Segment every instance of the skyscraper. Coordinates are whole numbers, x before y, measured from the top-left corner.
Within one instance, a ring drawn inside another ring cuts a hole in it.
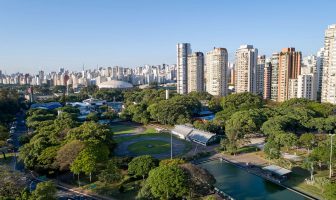
[[[279,53],[273,53],[271,57],[271,63],[272,67],[271,76],[271,100],[276,101],[277,101],[278,97],[278,80],[279,62]]]
[[[214,49],[206,54],[206,69],[207,67],[206,76],[206,91],[211,94],[217,96],[226,96],[227,94],[227,81],[228,59],[228,54],[226,49],[224,48],[214,48]]]
[[[256,76],[256,93],[261,96],[263,96],[264,86],[264,74],[265,62],[266,56],[264,55],[259,55],[257,59]]]
[[[257,92],[256,81],[257,76],[256,74],[257,60],[258,50],[251,45],[241,45],[239,49],[236,52],[235,68],[236,72],[235,77],[236,75],[235,82],[235,87],[236,93],[248,92],[255,93]]]
[[[324,48],[322,48],[317,52],[316,69],[316,73],[317,79],[316,77],[317,85],[316,87],[317,91],[317,100],[321,100],[322,83],[323,69],[324,52]]]
[[[187,73],[187,92],[189,93],[193,91],[203,91],[204,87],[204,56],[202,52],[194,52],[188,56],[188,60],[187,64],[188,68]]]
[[[181,43],[177,44],[177,93],[182,94],[186,94],[187,92],[187,77],[188,68],[187,64],[188,59],[188,55],[191,54],[191,48],[189,43]]]
[[[301,52],[297,52],[296,53],[295,48],[283,48],[281,52],[279,57],[279,61],[278,82],[278,101],[281,102],[285,101],[291,98],[296,97],[296,95],[291,92],[291,94],[289,94],[290,90],[290,83],[293,88],[294,83],[298,82],[290,79],[297,79],[301,69]]]
[[[326,102],[334,104],[336,104],[336,76],[335,78],[336,72],[336,24],[332,24],[334,25],[329,25],[328,28],[325,32],[324,46],[323,63],[323,68],[322,87],[321,100],[322,102]]]
[[[271,89],[272,67],[271,62],[270,60],[266,60],[265,63],[264,72],[264,76],[263,93],[263,98],[266,99],[271,99]]]

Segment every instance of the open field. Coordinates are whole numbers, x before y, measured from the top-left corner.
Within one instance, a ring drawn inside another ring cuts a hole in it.
[[[164,153],[170,150],[170,143],[168,142],[163,141],[159,140],[143,140],[145,141],[140,141],[129,145],[127,148],[129,152],[140,154],[138,153],[145,154],[159,154]]]
[[[126,134],[135,133],[136,131],[136,129],[137,127],[131,125],[117,124],[119,125],[115,125],[111,126],[111,128],[114,134],[117,135],[122,134]]]
[[[118,145],[115,151],[116,155],[121,156],[135,156],[148,154],[160,159],[170,157],[170,149],[171,135],[166,133],[158,133],[153,127],[150,126],[146,127],[142,127],[143,131],[139,133],[130,135],[116,135],[115,140]],[[173,156],[180,156],[190,151],[192,145],[189,141],[181,140],[173,136]]]

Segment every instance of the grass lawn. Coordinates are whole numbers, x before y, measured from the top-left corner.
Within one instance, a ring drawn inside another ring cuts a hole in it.
[[[242,147],[237,150],[237,154],[244,153],[249,153],[259,151],[259,149],[257,147],[253,146],[246,146]]]
[[[133,181],[125,183],[116,183],[112,184],[104,183],[97,181],[93,184],[89,184],[83,187],[84,188],[94,193],[102,195],[111,197],[117,199],[135,199],[136,196],[138,192],[141,187],[142,180],[135,180],[137,181]],[[92,188],[91,189],[90,185],[94,185],[96,187]],[[123,188],[121,192],[120,188],[121,184]]]
[[[135,127],[131,125],[125,125],[119,124],[121,125],[115,125],[111,126],[111,128],[114,134],[118,135],[119,134],[125,134],[134,133],[136,128],[137,127]]]
[[[306,171],[299,168],[295,168],[291,170],[293,171],[288,180],[283,183],[288,186],[289,186],[306,193],[311,195],[320,199],[323,199],[322,195],[322,191],[321,188],[315,185],[311,185],[306,183],[305,180],[305,178],[309,178],[310,176],[309,172]],[[327,177],[328,175],[328,171],[319,171],[314,175],[315,179],[317,177]]]
[[[167,152],[170,150],[170,143],[164,141],[158,140],[146,140],[144,141],[140,141],[132,144],[128,146],[128,150],[133,153],[140,154],[159,154]]]
[[[0,165],[7,165],[11,163],[13,159],[14,155],[14,153],[6,153],[6,159],[4,159],[2,152],[0,155]]]
[[[115,137],[114,140],[118,143],[124,142],[130,140],[132,140],[136,138],[147,137],[157,136],[164,137],[171,137],[167,134],[158,134],[156,130],[154,128],[150,127],[148,128],[146,128],[146,129],[143,133],[129,136],[125,136]]]

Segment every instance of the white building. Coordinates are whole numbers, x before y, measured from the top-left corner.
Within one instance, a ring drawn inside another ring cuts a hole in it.
[[[214,49],[206,54],[206,91],[211,94],[215,96],[226,96],[227,94],[227,81],[228,77],[225,75],[227,75],[228,65],[228,54],[226,49],[224,48],[214,48]]]
[[[180,43],[178,44],[177,45],[177,93],[182,94],[186,94],[187,92],[187,73],[188,69],[187,62],[188,55],[192,53],[191,48],[189,43]]]
[[[236,93],[249,92],[257,94],[256,93],[256,88],[257,90],[256,83],[256,77],[257,79],[256,72],[257,62],[258,50],[251,45],[241,45],[239,49],[236,51],[235,70],[235,87]]]
[[[317,98],[317,78],[316,73],[309,73],[305,74],[302,74],[298,76],[298,85],[297,94],[297,98],[304,98],[312,100],[316,100]]]
[[[325,32],[324,48],[323,71],[322,89],[321,100],[323,102],[328,102],[334,104],[336,104],[336,24],[332,24],[334,25],[329,25],[327,30]]]

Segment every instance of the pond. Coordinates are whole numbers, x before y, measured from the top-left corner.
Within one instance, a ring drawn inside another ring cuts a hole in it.
[[[215,177],[217,181],[215,185],[218,189],[224,192],[229,195],[235,199],[240,200],[255,200],[259,199],[280,200],[303,200],[308,199],[301,195],[264,179],[248,172],[231,164],[226,162],[222,162],[218,160],[213,160],[199,165],[206,169]]]

